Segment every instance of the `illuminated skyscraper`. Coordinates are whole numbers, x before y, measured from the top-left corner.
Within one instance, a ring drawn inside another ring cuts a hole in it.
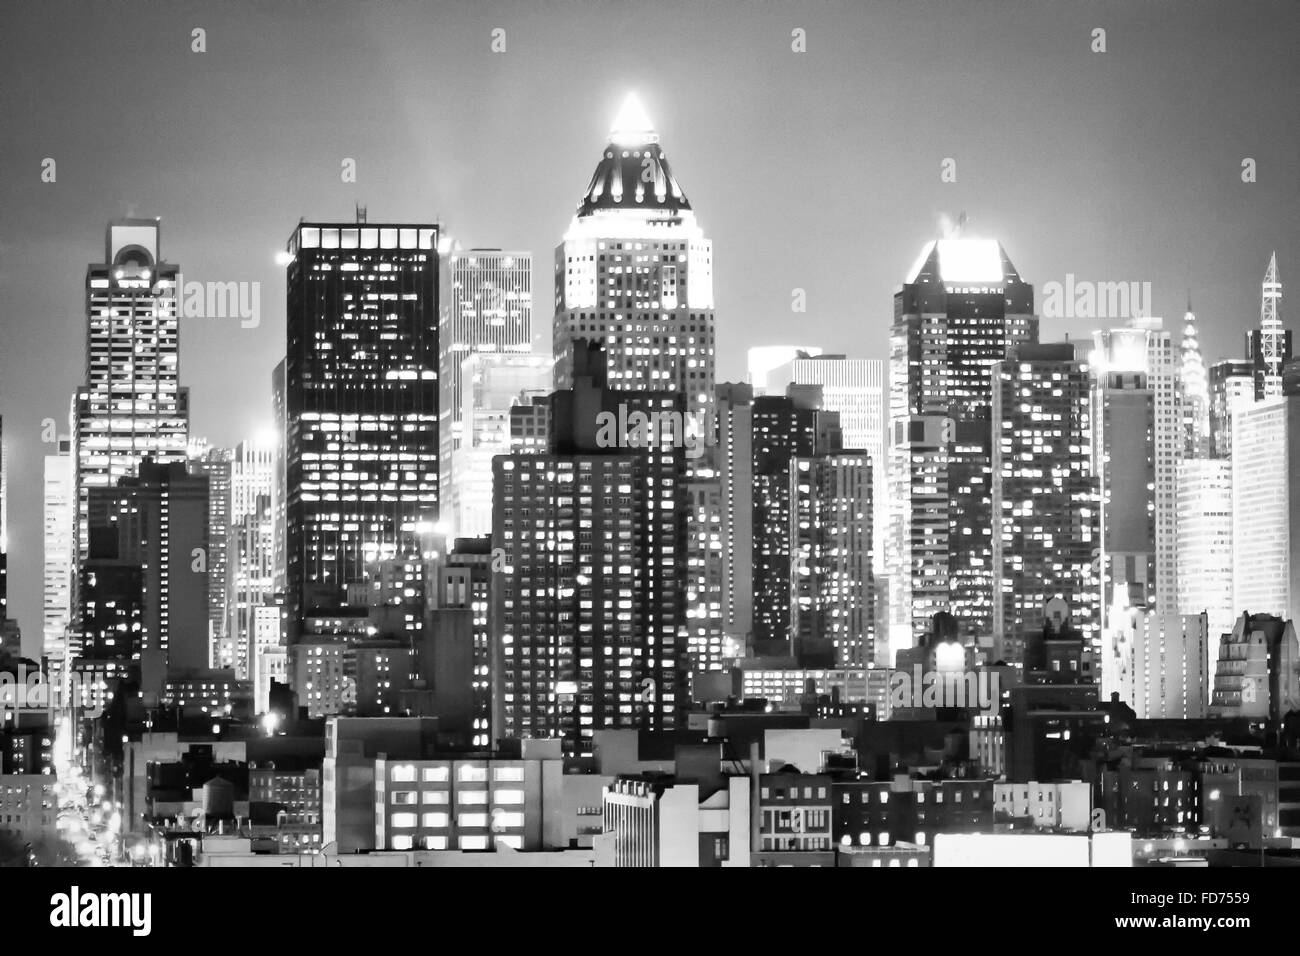
[[[530,353],[478,351],[467,354],[458,373],[461,379],[459,438],[451,455],[450,481],[444,484],[443,513],[454,527],[456,536],[467,537],[489,534],[492,526],[492,458],[511,451],[510,408],[550,392],[553,363],[550,356]]]
[[[1171,335],[1160,318],[1144,317],[1131,320],[1128,326],[1094,333],[1095,349],[1090,359],[1099,383],[1105,382],[1110,372],[1140,372],[1144,376],[1141,388],[1150,389],[1152,401],[1152,445],[1154,476],[1150,499],[1154,509],[1155,531],[1155,605],[1147,605],[1150,610],[1171,611],[1177,608],[1176,522],[1177,466],[1183,453],[1185,437],[1177,361]],[[1105,467],[1124,467],[1111,455],[1100,462],[1104,492],[1106,486]],[[1103,506],[1128,507],[1112,499]]]
[[[219,665],[233,668],[240,680],[251,679],[258,651],[279,645],[279,610],[274,601],[274,524],[272,500],[276,451],[274,441],[245,440],[235,448],[230,464],[229,561],[226,602],[229,616],[227,629],[230,660]]]
[[[161,260],[159,220],[123,219],[108,223],[104,262],[88,266],[86,278],[87,339],[85,384],[77,390],[73,405],[73,453],[76,463],[78,561],[85,559],[89,545],[87,511],[90,488],[111,488],[122,478],[132,475],[145,456],[160,463],[185,461],[188,436],[188,390],[179,386],[179,335],[176,285],[179,267]]]
[[[689,412],[703,413],[712,402],[714,385],[714,312],[712,246],[698,225],[691,205],[674,176],[658,137],[636,98],[630,95],[616,119],[608,143],[562,243],[556,248],[554,342],[556,388],[572,386],[574,340],[598,341],[604,345],[610,388],[633,391],[677,391],[687,397]]]
[[[552,394],[548,449],[541,454],[515,453],[494,458],[493,546],[502,549],[504,568],[493,581],[494,678],[497,682],[496,734],[511,737],[561,737],[568,752],[590,754],[595,730],[618,727],[664,730],[676,728],[685,704],[685,568],[679,559],[685,547],[684,453],[679,445],[634,439],[620,424],[612,438],[605,421],[619,422],[632,411],[683,414],[683,395],[608,389],[604,384],[598,349],[589,352],[585,346],[576,353],[575,387]]]
[[[723,384],[716,389],[717,449],[718,514],[721,538],[721,625],[726,656],[739,656],[746,648],[753,629],[754,603],[754,456],[753,391],[751,386],[742,384]]]
[[[823,355],[795,359],[792,364],[792,381],[799,384],[813,384],[822,386],[822,409],[839,413],[844,448],[864,450],[870,458],[873,476],[873,527],[872,568],[875,575],[884,575],[884,549],[888,526],[888,504],[885,441],[886,422],[885,407],[887,386],[885,363],[879,360],[850,359],[842,355]]]
[[[532,326],[532,253],[494,249],[455,250],[447,259],[449,274],[448,302],[439,330],[440,370],[440,423],[442,499],[450,505],[452,494],[453,455],[466,438],[462,366],[465,360],[476,353],[498,354],[527,353],[531,350]],[[488,532],[486,526],[479,530],[457,527],[456,534],[475,535]],[[459,512],[453,509],[447,512],[448,519],[459,520]]]
[[[963,642],[991,652],[994,589],[991,526],[991,445],[992,367],[1019,344],[1037,342],[1038,321],[1033,312],[1033,288],[1021,278],[997,240],[945,239],[928,242],[895,298],[890,361],[890,549],[888,561],[891,653],[915,646],[915,635],[926,633],[935,612],[948,610],[957,620]]]
[[[233,451],[227,448],[211,448],[204,439],[192,439],[190,443],[188,469],[191,474],[205,475],[208,479],[208,540],[204,557],[209,577],[208,597],[209,617],[208,639],[210,651],[210,666],[214,668],[235,668],[235,655],[233,643],[228,634],[229,616],[229,589],[231,513],[231,466]]]
[[[1196,318],[1189,300],[1184,319],[1180,352],[1181,358],[1179,378],[1183,415],[1183,456],[1189,458],[1204,458],[1210,454],[1210,396],[1205,364],[1201,354],[1197,331]]]
[[[1071,624],[1080,631],[1095,655],[1100,651],[1101,593],[1094,557],[1100,545],[1100,489],[1093,465],[1093,438],[1090,372],[1086,363],[1077,359],[1074,344],[1020,345],[1013,356],[995,366],[992,512],[994,516],[993,561],[999,596],[994,606],[994,636],[999,642],[996,659],[1022,661],[1024,636],[1043,627],[1043,609],[1049,600],[1060,597],[1069,604]]]
[[[799,572],[794,515],[795,466],[798,459],[837,451],[842,448],[837,415],[820,410],[820,387],[791,385],[786,396],[763,396],[754,399],[752,406],[752,468],[753,614],[752,651],[758,656],[789,656],[802,650],[792,639],[792,584]]]
[[[1275,251],[1271,256],[1261,288],[1261,311],[1259,328],[1247,333],[1247,354],[1252,363],[1255,399],[1259,401],[1282,394],[1282,368],[1292,356],[1292,332],[1283,328],[1280,313],[1282,286],[1279,278]]]
[[[287,643],[293,645],[308,612],[338,605],[349,583],[365,580],[368,563],[420,552],[420,535],[439,520],[439,452],[438,423],[439,226],[431,224],[303,223],[298,224],[289,242],[287,278],[287,352],[284,377]]]
[[[1300,420],[1300,396],[1284,396],[1263,401],[1236,412],[1233,423],[1232,492],[1232,555],[1233,611],[1276,615],[1292,620],[1300,611]]]
[[[1155,396],[1146,373],[1140,369],[1143,339],[1139,339],[1137,360],[1114,363],[1119,366],[1139,364],[1139,370],[1111,370],[1095,366],[1093,405],[1095,471],[1100,479],[1101,505],[1101,550],[1099,556],[1104,615],[1103,626],[1108,638],[1126,626],[1132,608],[1154,609],[1156,600],[1155,414]]]
[[[1212,457],[1224,459],[1231,457],[1232,447],[1232,425],[1233,415],[1238,409],[1248,407],[1254,403],[1253,363],[1248,360],[1225,360],[1212,364],[1208,373],[1210,449]]]
[[[1232,462],[1227,459],[1208,458],[1182,461],[1179,468],[1177,536],[1178,560],[1178,612],[1183,615],[1206,613],[1208,622],[1207,647],[1209,661],[1216,661],[1220,636],[1232,629],[1235,615],[1233,597],[1232,502]]]
[[[74,532],[76,508],[75,473],[70,439],[65,436],[57,438],[57,453],[46,455],[44,461],[43,496],[43,654],[55,660],[65,660],[68,627],[71,623],[71,606],[75,560]]]

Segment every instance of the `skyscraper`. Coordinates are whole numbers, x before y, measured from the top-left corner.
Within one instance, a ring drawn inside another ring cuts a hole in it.
[[[495,352],[479,351],[468,353],[457,373],[461,381],[461,394],[458,401],[460,433],[451,457],[450,480],[443,488],[443,512],[459,537],[473,537],[491,533],[492,457],[511,451],[510,408],[549,392],[553,365],[550,356],[524,352]]]
[[[85,384],[77,390],[73,405],[73,452],[76,462],[78,560],[84,559],[88,550],[87,502],[91,488],[108,488],[135,472],[139,462],[147,456],[160,463],[185,460],[188,435],[188,390],[179,385],[179,334],[176,284],[179,268],[162,260],[159,220],[125,219],[111,221],[107,227],[104,262],[88,266],[86,278],[87,335]]]
[[[231,512],[231,477],[233,453],[231,449],[210,447],[205,439],[190,439],[188,469],[191,474],[205,475],[208,480],[208,538],[205,557],[209,577],[208,596],[208,638],[210,667],[235,669],[235,650],[229,631]]]
[[[438,408],[439,226],[431,224],[303,223],[298,224],[290,240],[287,279],[287,352],[284,377],[287,643],[294,644],[305,614],[339,604],[349,583],[364,580],[369,562],[420,552],[420,538],[439,518]]]
[[[574,387],[551,395],[550,436],[546,452],[505,454],[494,459],[493,547],[502,549],[504,569],[493,585],[494,678],[497,682],[497,714],[492,723],[502,737],[562,737],[567,752],[590,754],[595,730],[616,727],[662,730],[675,728],[685,703],[683,553],[685,545],[684,457],[681,445],[640,440],[621,430],[610,441],[609,423],[620,429],[620,412],[683,414],[685,399],[681,394],[608,389],[604,382],[599,351],[584,346],[575,353]]]
[[[1095,429],[1094,468],[1100,479],[1101,505],[1101,548],[1098,558],[1101,579],[1104,616],[1103,626],[1108,635],[1124,626],[1130,608],[1155,609],[1156,599],[1155,410],[1155,396],[1145,371],[1094,366],[1093,420]],[[1115,361],[1116,366],[1135,364]]]
[[[160,698],[169,670],[207,670],[209,663],[209,575],[205,555],[209,538],[208,479],[202,474],[188,475],[184,462],[160,464],[147,460],[140,463],[138,476],[121,478],[114,488],[92,488],[88,497],[89,552],[84,572],[89,580],[112,575],[128,588],[115,594],[129,606],[139,603],[141,628],[138,643],[132,638],[132,654],[138,653],[141,693]],[[114,614],[111,603],[99,601],[98,612]],[[83,614],[90,614],[90,598],[83,598]],[[97,638],[108,642],[113,638],[101,630]],[[129,589],[139,582],[138,597]]]
[[[1183,458],[1204,458],[1210,454],[1210,394],[1205,364],[1200,350],[1196,319],[1190,300],[1184,318],[1180,349],[1180,365],[1179,378],[1183,415]]]
[[[676,391],[687,397],[687,410],[696,415],[709,409],[714,387],[714,311],[712,245],[697,224],[694,210],[674,176],[658,136],[636,98],[630,95],[617,117],[607,145],[561,244],[556,248],[554,329],[555,387],[571,387],[574,341],[582,339],[604,344],[610,388],[631,391]]]
[[[957,620],[962,641],[992,651],[993,572],[991,526],[991,445],[992,367],[1019,344],[1037,342],[1038,321],[1033,312],[1033,293],[996,240],[952,238],[927,243],[895,298],[890,344],[890,558],[886,564],[890,583],[890,652],[913,648],[916,634],[926,633],[935,612],[948,610]]]
[[[1020,661],[1026,634],[1043,629],[1043,609],[1049,600],[1060,597],[1069,605],[1071,624],[1081,633],[1094,654],[1100,650],[1100,584],[1093,556],[1100,546],[1100,488],[1094,468],[1090,369],[1077,358],[1074,344],[1045,345],[1020,345],[1009,358],[994,367],[993,420],[993,562],[997,593],[993,610],[997,660]]]
[[[739,656],[746,648],[752,634],[754,610],[754,456],[753,391],[751,385],[725,384],[716,388],[717,443],[716,468],[718,488],[718,512],[721,541],[721,625],[726,656]]]
[[[279,644],[279,611],[274,598],[274,524],[272,498],[274,481],[275,443],[265,439],[243,441],[234,449],[230,464],[229,562],[226,603],[229,617],[227,630],[231,661],[220,665],[232,667],[240,680],[249,679],[256,664],[257,652]]]
[[[1179,471],[1177,536],[1179,613],[1183,615],[1205,613],[1207,617],[1207,652],[1210,662],[1217,661],[1219,638],[1232,629],[1235,615],[1233,600],[1232,495],[1232,461],[1225,459],[1207,458],[1181,461]]]
[[[1300,396],[1284,396],[1263,401],[1236,412],[1233,423],[1232,490],[1232,552],[1233,612],[1277,615],[1291,620],[1300,612],[1300,498]]]
[[[1171,335],[1157,316],[1132,319],[1125,328],[1094,332],[1095,349],[1089,362],[1096,369],[1097,381],[1103,381],[1109,372],[1141,372],[1145,376],[1143,387],[1150,390],[1152,398],[1152,443],[1154,476],[1152,499],[1155,524],[1155,604],[1148,608],[1161,611],[1175,610],[1177,606],[1176,523],[1177,466],[1184,449],[1184,430],[1177,362]],[[1101,462],[1103,469],[1109,465],[1121,467],[1113,456]]]
[[[1209,403],[1210,452],[1213,457],[1224,459],[1231,457],[1232,447],[1232,436],[1231,432],[1233,415],[1237,409],[1248,407],[1255,402],[1254,391],[1253,364],[1250,360],[1224,360],[1211,365],[1208,376]]]
[[[873,525],[872,568],[876,576],[884,575],[884,549],[888,526],[887,472],[885,450],[886,412],[885,407],[887,387],[884,362],[879,360],[850,359],[842,355],[822,355],[795,359],[792,364],[792,381],[799,384],[814,384],[822,386],[822,409],[839,413],[844,448],[865,450],[870,459],[873,476]]]
[[[74,531],[76,508],[76,481],[70,439],[64,435],[57,438],[57,453],[46,455],[44,461],[43,494],[43,654],[53,659],[62,660],[66,658],[68,628],[71,623],[71,606],[75,560]]]
[[[1280,313],[1282,287],[1279,277],[1275,251],[1271,256],[1261,288],[1260,327],[1247,333],[1247,354],[1252,363],[1255,400],[1259,401],[1282,394],[1282,368],[1292,356],[1292,332],[1283,328]]]
[[[800,647],[792,641],[792,585],[799,571],[794,526],[793,497],[797,459],[841,450],[838,415],[820,410],[820,387],[791,385],[786,396],[764,396],[754,399],[752,407],[753,609],[752,652],[758,656],[787,656],[799,653]]]
[[[442,499],[449,504],[454,485],[452,456],[465,440],[462,363],[475,353],[504,354],[531,351],[532,330],[532,253],[494,249],[476,249],[454,252],[447,259],[449,272],[448,301],[439,329],[440,370],[439,387]],[[458,528],[456,533],[466,535],[486,533],[486,529],[475,531]],[[460,516],[454,509],[446,517],[457,521]]]

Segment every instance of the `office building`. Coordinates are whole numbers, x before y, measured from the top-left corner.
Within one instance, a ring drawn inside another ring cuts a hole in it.
[[[1233,558],[1232,461],[1225,459],[1185,459],[1179,466],[1177,540],[1178,544],[1178,612],[1182,615],[1206,614],[1208,623],[1207,653],[1210,661],[1216,661],[1220,636],[1231,630],[1235,618],[1233,598]]]
[[[1230,458],[1232,451],[1232,419],[1236,410],[1254,405],[1254,389],[1253,366],[1249,360],[1225,360],[1212,364],[1208,376],[1211,455],[1217,458]]]
[[[287,342],[284,382],[285,457],[286,635],[290,646],[300,637],[306,615],[341,604],[348,584],[364,580],[369,563],[420,552],[422,537],[439,519],[438,405],[439,227],[433,224],[302,223],[289,240]]]
[[[1231,491],[1233,612],[1269,613],[1290,619],[1297,613],[1300,596],[1300,509],[1292,504],[1300,501],[1300,396],[1284,396],[1257,403],[1234,414]]]
[[[46,455],[44,461],[43,488],[43,603],[42,654],[54,660],[66,660],[68,633],[71,622],[71,606],[76,553],[75,548],[76,480],[70,439],[64,435],[57,439],[57,453]]]
[[[494,249],[454,250],[447,258],[449,277],[447,306],[439,326],[439,437],[441,444],[443,500],[449,502],[457,486],[453,474],[453,456],[467,441],[471,431],[466,425],[465,387],[462,372],[464,361],[479,354],[499,356],[531,352],[532,328],[532,253]],[[457,526],[456,534],[477,535],[487,531]]]
[[[995,364],[992,415],[994,437],[992,461],[993,564],[997,595],[992,612],[996,660],[1019,661],[1022,635],[1042,627],[1044,606],[1053,598],[1066,600],[1072,622],[1095,651],[1100,649],[1101,590],[1093,555],[1100,546],[1100,485],[1094,469],[1091,389],[1089,365],[1077,358],[1074,344],[1019,345],[1006,360]]]

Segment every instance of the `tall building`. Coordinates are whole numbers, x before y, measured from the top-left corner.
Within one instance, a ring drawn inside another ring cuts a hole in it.
[[[599,350],[578,349],[573,388],[552,394],[549,443],[545,453],[514,453],[494,458],[493,547],[501,549],[504,568],[493,582],[494,679],[497,683],[497,712],[491,724],[500,737],[561,737],[567,752],[590,755],[595,731],[616,726],[666,731],[675,728],[686,701],[684,568],[679,561],[685,545],[684,454],[679,444],[640,439],[619,423],[619,410],[683,414],[685,401],[681,394],[609,389],[604,383]]]
[[[1090,363],[1097,369],[1097,379],[1100,383],[1112,372],[1141,372],[1152,399],[1152,458],[1154,478],[1151,495],[1154,510],[1155,604],[1147,607],[1159,611],[1174,610],[1177,606],[1176,521],[1177,466],[1184,449],[1184,433],[1177,361],[1171,336],[1160,318],[1143,317],[1134,319],[1125,327],[1094,333],[1095,348]],[[1124,467],[1113,455],[1102,460],[1103,476],[1105,467]],[[1113,497],[1109,504],[1118,504]]]
[[[786,396],[763,396],[754,399],[752,407],[752,491],[753,589],[752,652],[759,656],[788,656],[799,652],[792,629],[792,584],[800,572],[796,554],[794,500],[797,459],[822,455],[842,449],[837,414],[821,411],[819,387],[791,385]]]
[[[1187,310],[1184,317],[1182,337],[1180,347],[1180,364],[1179,379],[1183,416],[1183,458],[1203,458],[1209,456],[1211,447],[1210,428],[1210,392],[1205,364],[1200,350],[1196,319],[1189,297]]]
[[[71,607],[75,561],[74,531],[76,508],[76,481],[70,438],[61,435],[57,440],[57,453],[45,455],[43,481],[43,641],[42,654],[56,660],[66,660],[68,629],[71,624]]]
[[[549,393],[553,363],[550,356],[524,352],[499,352],[477,351],[468,354],[457,372],[461,382],[461,394],[457,402],[459,432],[450,460],[450,480],[443,485],[443,512],[459,537],[477,537],[491,532],[492,476],[492,458],[511,451],[510,408]]]
[[[754,615],[754,451],[753,391],[751,385],[723,384],[716,389],[718,517],[721,540],[721,622],[725,657],[738,657],[747,649],[752,636]]]
[[[209,615],[208,639],[210,668],[235,668],[234,641],[228,636],[230,587],[231,501],[231,481],[233,453],[231,449],[210,447],[205,439],[190,439],[188,472],[206,476],[208,480],[208,538],[204,557],[209,577],[208,597]]]
[[[1292,332],[1283,328],[1280,313],[1282,287],[1277,270],[1276,251],[1271,256],[1261,288],[1261,311],[1259,328],[1247,333],[1247,354],[1252,364],[1255,401],[1282,395],[1282,368],[1292,356]]]
[[[227,625],[229,660],[220,662],[218,666],[233,668],[239,680],[252,680],[257,654],[279,644],[279,609],[275,601],[274,564],[274,518],[273,509],[274,471],[277,449],[274,440],[244,440],[234,450],[229,465],[229,566],[226,583]]]
[[[842,355],[822,355],[794,359],[791,380],[797,384],[821,385],[822,389],[822,409],[839,413],[844,448],[864,450],[869,457],[873,473],[873,524],[872,569],[876,577],[885,574],[884,550],[888,526],[887,472],[885,450],[886,412],[885,407],[887,386],[885,363],[879,360],[850,359]]]
[[[1231,633],[1223,636],[1215,669],[1210,716],[1263,719],[1279,722],[1290,712],[1300,706],[1300,645],[1292,619],[1269,614],[1243,611],[1239,616]]]
[[[111,221],[107,227],[104,262],[88,266],[86,278],[87,330],[85,384],[76,391],[73,404],[73,453],[76,463],[78,561],[85,559],[89,545],[87,512],[90,489],[114,487],[119,480],[133,474],[142,458],[149,457],[160,463],[186,460],[188,435],[188,390],[179,385],[178,267],[162,260],[159,220],[125,219]]]
[[[1217,660],[1219,638],[1232,629],[1235,614],[1233,601],[1232,492],[1232,462],[1225,459],[1189,459],[1180,463],[1177,520],[1179,613],[1183,615],[1206,614],[1208,627],[1207,650],[1209,661]]]
[[[1038,341],[1038,321],[1033,312],[1033,293],[996,240],[953,238],[928,242],[895,298],[890,344],[890,550],[887,564],[890,592],[890,651],[913,648],[917,635],[925,633],[935,612],[948,611],[957,619],[962,641],[991,652],[994,585],[992,568],[991,459],[992,367],[1018,345]]]
[[[1224,459],[1231,457],[1232,449],[1232,416],[1238,409],[1248,407],[1255,402],[1253,364],[1250,360],[1224,360],[1211,365],[1208,377],[1209,403],[1210,452],[1213,457]]]
[[[995,660],[1022,661],[1024,635],[1043,629],[1043,609],[1052,598],[1064,599],[1070,608],[1072,622],[1094,653],[1100,650],[1101,591],[1094,556],[1100,545],[1100,487],[1094,468],[1090,370],[1072,344],[1020,345],[1011,357],[994,365],[992,477],[993,564],[997,595],[993,609]]]
[[[1300,396],[1285,396],[1262,401],[1233,415],[1232,494],[1232,610],[1294,618],[1300,609],[1300,510],[1294,503],[1300,503]]]
[[[799,659],[808,664],[830,661],[835,668],[858,667],[875,664],[876,593],[872,571],[873,467],[869,455],[863,451],[840,451],[814,457],[799,457],[792,462],[790,480],[792,542],[796,564],[792,578],[791,633]]]
[[[208,670],[209,576],[200,556],[208,546],[208,477],[188,474],[184,462],[161,464],[147,460],[140,463],[138,476],[121,478],[114,488],[92,488],[88,500],[89,551],[83,572],[88,580],[114,576],[125,588],[114,590],[128,607],[138,605],[140,627],[138,643],[132,637],[132,653],[138,652],[141,692],[157,701],[163,692],[168,672]],[[98,602],[96,614],[120,614],[110,599]],[[91,597],[83,597],[82,614],[92,618]],[[95,637],[110,640],[112,634],[101,629]]]
[[[610,388],[628,391],[676,391],[687,397],[687,411],[698,416],[708,410],[713,397],[715,360],[712,245],[696,222],[694,210],[674,176],[658,136],[635,96],[629,96],[616,119],[607,145],[577,209],[577,213],[556,252],[553,343],[556,389],[572,386],[575,340],[599,341],[604,344]]]
[[[1156,603],[1155,409],[1155,397],[1145,371],[1113,370],[1104,366],[1096,370],[1094,384],[1095,469],[1100,479],[1101,507],[1099,567],[1104,605],[1103,628],[1108,634],[1123,627],[1131,608],[1155,609]]]
[[[1140,316],[1121,328],[1093,333],[1092,365],[1096,368],[1096,381],[1103,394],[1114,385],[1113,373],[1122,373],[1123,389],[1135,385],[1151,394],[1151,440],[1153,481],[1147,493],[1139,493],[1152,504],[1154,524],[1153,554],[1156,589],[1147,610],[1175,610],[1178,606],[1178,464],[1183,454],[1184,439],[1182,401],[1178,383],[1178,364],[1174,357],[1174,344],[1161,319]],[[1100,460],[1104,490],[1108,468],[1121,471],[1134,466],[1134,462],[1122,460],[1118,452],[1102,446]],[[1104,508],[1126,509],[1129,505],[1118,492],[1104,499]],[[1140,385],[1130,379],[1130,375],[1140,375]]]
[[[532,253],[494,249],[474,249],[454,252],[447,259],[449,273],[448,300],[439,329],[439,436],[441,444],[442,499],[449,504],[454,486],[453,456],[466,440],[464,394],[462,364],[476,353],[505,354],[531,351],[532,330]],[[467,535],[486,533],[486,529],[480,531],[458,528],[457,533]],[[453,511],[447,516],[458,519],[460,515]]]
[[[286,638],[295,644],[306,614],[340,604],[349,583],[363,581],[370,562],[421,552],[420,538],[439,518],[439,460],[438,417],[439,227],[432,224],[303,223],[298,224],[288,244],[287,297],[287,352],[284,375],[285,465]]]

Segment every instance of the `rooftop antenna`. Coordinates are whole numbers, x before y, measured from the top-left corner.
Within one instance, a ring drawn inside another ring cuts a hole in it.
[[[359,224],[365,224],[367,221],[367,209],[358,202],[355,207],[356,215],[356,222]]]

